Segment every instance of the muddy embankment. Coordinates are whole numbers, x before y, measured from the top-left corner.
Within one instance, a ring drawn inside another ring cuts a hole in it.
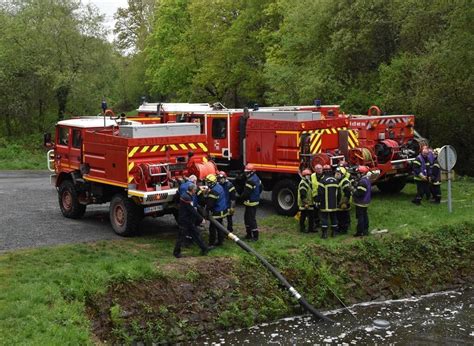
[[[87,312],[91,320],[92,333],[98,340],[111,342],[129,342],[138,341],[162,343],[190,340],[200,335],[214,331],[248,326],[282,317],[301,313],[299,305],[289,297],[287,292],[279,288],[276,280],[262,268],[260,264],[248,255],[234,258],[216,257],[185,258],[164,266],[158,265],[156,277],[138,282],[112,282],[106,294],[90,298],[87,303]],[[328,288],[336,292],[347,304],[364,301],[406,297],[463,286],[474,281],[474,224],[462,224],[443,229],[406,235],[386,235],[380,238],[371,237],[358,241],[345,241],[333,247],[309,245],[296,252],[289,253],[283,257],[270,256],[269,260],[278,267],[291,283],[316,307],[323,310],[339,306],[338,301]]]

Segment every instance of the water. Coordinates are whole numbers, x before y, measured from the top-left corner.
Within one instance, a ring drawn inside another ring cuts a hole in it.
[[[357,345],[377,344],[430,345],[436,344],[453,345],[474,345],[474,288],[470,287],[462,290],[442,292],[406,299],[364,303],[354,305],[349,307],[356,317],[354,317],[346,310],[342,309],[331,311],[325,313],[337,322],[336,324],[323,323],[308,316],[300,316],[283,319],[273,323],[266,323],[246,329],[242,329],[219,335],[205,337],[198,342],[205,345],[233,345],[238,344],[261,345],[266,344],[289,345],[312,344]],[[387,320],[391,325],[386,329],[377,329],[373,323],[376,319]]]

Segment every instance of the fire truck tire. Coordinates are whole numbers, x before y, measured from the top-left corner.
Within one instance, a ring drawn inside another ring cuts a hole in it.
[[[78,193],[72,181],[68,180],[64,180],[60,185],[58,191],[58,197],[60,209],[63,215],[68,218],[75,219],[81,218],[84,214],[86,210],[86,205],[80,204],[78,197]]]
[[[283,215],[290,216],[294,216],[298,210],[297,201],[297,182],[291,179],[285,179],[277,182],[274,186],[272,192],[272,202],[278,214]]]
[[[112,199],[110,203],[110,207],[109,212],[111,225],[115,233],[121,236],[132,236],[138,229],[139,224],[143,217],[143,211],[140,206],[136,205],[131,199],[126,196],[122,194],[116,194]]]
[[[393,194],[398,193],[403,190],[406,184],[406,178],[395,178],[397,179],[392,179],[388,181],[377,183],[377,186],[379,190],[383,193],[388,194]]]

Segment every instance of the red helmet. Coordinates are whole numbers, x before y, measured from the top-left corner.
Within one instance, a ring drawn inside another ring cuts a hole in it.
[[[365,166],[361,166],[363,165],[357,167],[359,168],[357,169],[359,173],[363,174],[367,174],[370,170],[369,167]]]
[[[307,176],[312,174],[311,170],[307,169],[304,169],[302,172],[302,176]]]
[[[227,174],[223,171],[219,171],[218,174],[219,177],[223,177],[226,178],[227,176]]]
[[[327,164],[326,163],[323,167],[323,171],[331,171],[331,166]]]
[[[244,171],[247,172],[251,172],[255,171],[255,168],[253,164],[249,163],[245,166],[245,167]]]

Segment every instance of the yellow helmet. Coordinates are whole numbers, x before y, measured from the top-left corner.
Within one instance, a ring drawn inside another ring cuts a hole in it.
[[[210,175],[207,175],[205,180],[207,181],[205,182],[212,183],[216,183],[217,181],[216,175],[212,174],[208,174]]]

